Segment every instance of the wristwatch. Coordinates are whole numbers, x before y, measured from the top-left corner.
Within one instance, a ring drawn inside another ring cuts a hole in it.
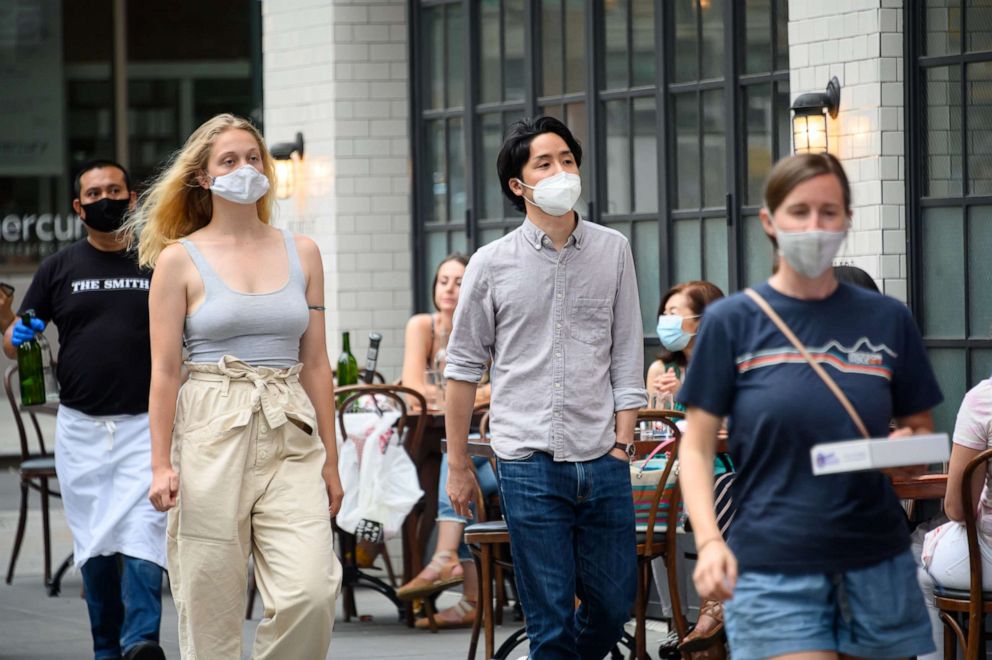
[[[613,446],[612,449],[619,449],[624,452],[627,456],[629,460],[633,459],[635,455],[635,450],[633,442],[625,443],[617,441]]]

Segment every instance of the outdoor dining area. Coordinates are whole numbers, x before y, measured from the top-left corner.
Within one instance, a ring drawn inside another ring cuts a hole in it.
[[[402,550],[402,569],[395,575],[385,544],[387,534],[353,534],[335,524],[336,548],[344,568],[341,615],[345,623],[364,625],[355,592],[367,590],[389,600],[395,607],[397,625],[411,627],[419,616],[427,619],[430,632],[439,633],[436,602],[448,586],[444,585],[408,601],[397,596],[397,581],[410,582],[424,567],[434,541],[442,460],[446,451],[443,379],[426,396],[412,388],[378,382],[336,388],[340,443],[354,442],[356,434],[351,416],[388,415],[391,442],[410,458],[421,494],[403,519],[398,533]],[[657,618],[662,608],[649,608],[649,600],[668,604],[669,619],[665,622],[680,640],[686,636],[699,612],[699,602],[689,579],[695,557],[677,478],[677,457],[684,427],[684,412],[671,405],[671,399],[651,397],[651,404],[664,407],[638,410],[630,471],[636,516],[637,598],[632,614],[634,633],[625,635],[613,653],[613,658],[679,657],[673,647],[647,648],[648,617]],[[515,600],[513,561],[506,524],[501,516],[498,495],[486,495],[477,487],[475,517],[464,529],[464,540],[471,550],[480,591],[471,629],[465,640],[465,657],[514,658],[527,639]],[[21,406],[16,385],[16,366],[10,366],[4,376],[5,392],[17,425],[22,457],[20,465],[21,495],[19,519],[6,579],[8,585],[14,577],[32,490],[41,494],[45,586],[51,596],[58,595],[71,555],[53,572],[48,511],[58,494],[50,441],[46,442],[39,420],[58,411],[57,400],[31,406]],[[980,644],[982,613],[990,608],[981,591],[981,564],[972,561],[973,590],[939,595],[936,602],[951,633],[944,636],[950,655],[956,643],[968,650]],[[918,503],[943,499],[948,475],[941,471],[895,476],[891,481],[907,512],[907,523],[918,522]],[[490,442],[488,404],[482,403],[474,408],[468,454],[496,465]],[[385,571],[359,565],[358,538],[373,538],[381,545]],[[969,467],[970,472],[983,467],[991,452],[983,452]],[[245,618],[252,618],[255,593],[251,583]],[[973,514],[965,521],[970,537],[975,535],[976,522]],[[719,451],[726,451],[727,435],[723,432]],[[503,641],[497,648],[497,632]]]

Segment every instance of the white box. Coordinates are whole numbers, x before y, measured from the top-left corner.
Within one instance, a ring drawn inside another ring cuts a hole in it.
[[[949,438],[946,432],[897,438],[880,438],[852,440],[818,444],[810,449],[813,474],[818,475],[873,469],[944,462],[948,460],[950,452]]]

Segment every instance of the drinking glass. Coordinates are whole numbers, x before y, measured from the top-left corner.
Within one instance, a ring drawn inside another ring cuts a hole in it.
[[[426,396],[428,407],[432,409],[443,410],[445,403],[445,388],[446,380],[442,372],[434,369],[426,369],[425,374]]]
[[[674,407],[674,402],[673,397],[670,393],[658,392],[656,391],[651,393],[649,400],[649,408],[656,410],[672,410]]]

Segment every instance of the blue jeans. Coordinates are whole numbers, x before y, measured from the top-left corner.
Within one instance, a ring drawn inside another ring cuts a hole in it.
[[[466,518],[456,513],[452,506],[446,490],[448,471],[448,464],[447,453],[443,453],[439,479],[437,522],[449,521],[467,524]],[[489,496],[496,492],[498,488],[496,478],[489,460],[483,457],[473,456],[472,461],[484,496]],[[472,557],[467,545],[463,541],[459,544],[458,551],[459,559],[463,561],[471,561]],[[470,506],[475,513],[475,503],[473,501]]]
[[[619,640],[636,596],[636,544],[633,507],[628,462],[608,455],[586,462],[555,462],[550,455],[538,451],[523,459],[497,462],[502,505],[510,536],[515,578],[525,618],[532,660],[584,659],[601,660]],[[574,597],[581,599],[581,607],[574,609]]]
[[[94,645],[94,657],[99,660],[120,658],[122,654],[141,642],[158,642],[162,607],[161,602],[162,568],[152,562],[119,554],[93,557],[85,562],[81,568]]]
[[[744,571],[740,573],[735,586],[733,598],[725,603],[726,630],[735,660],[752,660],[805,651],[824,650],[864,658],[904,658],[935,652],[928,614],[917,579],[916,563],[908,549],[897,556],[866,567],[833,574],[820,573],[790,574]]]

